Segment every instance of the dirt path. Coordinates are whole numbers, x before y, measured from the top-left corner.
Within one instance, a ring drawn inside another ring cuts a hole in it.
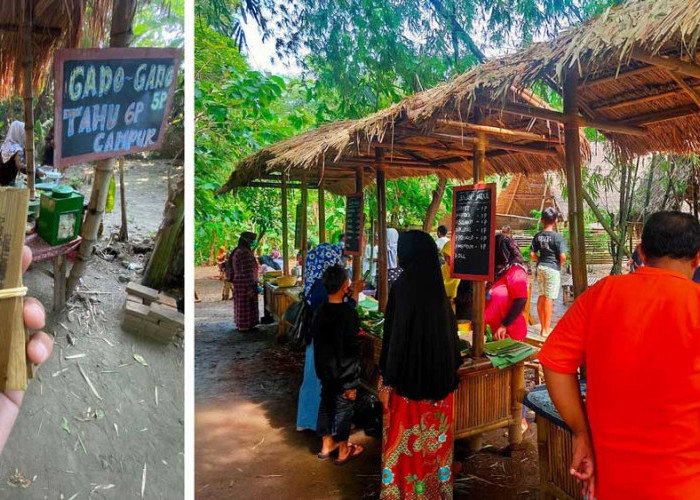
[[[97,315],[88,317],[85,308],[79,305],[70,312],[52,313],[52,281],[41,271],[51,268],[48,262],[33,266],[24,278],[31,294],[42,300],[49,312],[47,330],[56,334],[56,347],[53,355],[30,384],[21,413],[0,462],[0,499],[141,499],[142,480],[145,474],[144,498],[170,500],[183,498],[184,443],[183,398],[183,352],[180,345],[160,345],[122,333],[120,325],[125,285],[118,278],[140,281],[141,277],[136,271],[126,269],[120,261],[108,262],[93,256],[81,288],[97,293],[84,295],[92,300]],[[131,222],[130,237],[138,239],[156,235],[167,193],[167,162],[127,161],[127,182],[128,205]],[[114,213],[105,216],[105,238],[120,226],[119,190]],[[25,488],[12,485],[16,470],[32,483]],[[67,176],[82,177],[82,167],[71,167]],[[141,355],[149,366],[143,366],[134,359],[133,354]],[[128,261],[140,263],[143,256],[129,255]],[[80,189],[89,195],[90,183],[85,183]],[[91,390],[80,368],[95,387]],[[98,246],[107,244],[103,237]],[[74,345],[68,339],[69,332]]]
[[[318,440],[312,433],[295,431],[297,396],[302,377],[303,355],[273,342],[275,326],[263,328],[259,333],[244,334],[235,331],[232,321],[232,303],[220,301],[220,283],[209,278],[217,274],[213,267],[195,269],[196,288],[202,301],[195,307],[195,384],[196,410],[195,425],[196,495],[198,500],[242,498],[309,499],[347,499],[376,498],[379,490],[381,442],[365,435],[363,431],[356,431],[351,439],[364,445],[367,450],[364,457],[344,467],[317,460]],[[522,449],[511,454],[503,452],[508,440],[500,430],[485,435],[487,451],[471,455],[463,442],[456,443],[456,457],[464,466],[456,484],[456,498],[508,500],[513,499],[535,500],[539,498],[536,444],[536,426],[531,423]]]

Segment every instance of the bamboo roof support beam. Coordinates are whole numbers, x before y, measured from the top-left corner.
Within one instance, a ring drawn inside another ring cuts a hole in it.
[[[319,244],[326,243],[326,231],[325,224],[326,226],[325,207],[325,182],[322,178],[318,184],[318,204]]]
[[[384,151],[382,148],[377,148],[375,152],[376,156],[376,173],[377,195],[378,225],[378,245],[379,249],[378,256],[377,272],[378,276],[378,290],[379,309],[383,312],[385,311],[388,298],[388,268],[387,255],[388,251],[387,246],[387,214]]]
[[[364,231],[359,236],[360,242],[358,255],[353,255],[352,260],[353,280],[358,280],[362,274],[362,265],[364,246]],[[358,195],[363,193],[364,179],[364,167],[358,166],[355,172],[355,191]]]
[[[649,72],[655,68],[652,66],[644,66],[624,71],[620,71],[613,74],[597,78],[583,79],[579,81],[579,88],[583,88],[590,87],[604,83],[617,80],[623,77],[630,77]]]
[[[493,110],[499,110],[506,113],[551,121],[562,124],[566,123],[566,118],[563,113],[549,109],[513,103],[505,103],[494,102],[483,99],[477,99],[475,105],[482,108]],[[614,123],[602,120],[591,120],[579,117],[578,121],[579,127],[589,127],[604,131],[619,133],[635,136],[644,136],[647,132],[642,128],[618,123]]]
[[[679,118],[690,115],[696,114],[699,112],[697,107],[693,103],[676,108],[648,113],[636,116],[625,120],[624,123],[636,126],[645,126]]]
[[[541,134],[537,134],[525,131],[496,127],[485,125],[480,125],[469,123],[465,123],[452,120],[438,120],[437,123],[444,126],[462,128],[460,129],[476,132],[483,132],[489,135],[496,135],[519,138],[534,141],[546,140],[547,138]]]
[[[634,48],[631,52],[631,57],[636,60],[658,67],[673,71],[685,75],[697,78],[700,78],[700,66],[689,62],[682,61],[678,59],[651,54],[639,48]]]
[[[485,281],[474,281],[472,285],[473,291],[472,318],[473,340],[473,354],[476,359],[482,357],[485,340]],[[474,146],[473,175],[473,180],[475,184],[484,182],[486,166],[486,160],[487,138],[485,132],[477,132],[477,140]],[[481,113],[477,113],[478,118]]]
[[[700,93],[693,87],[686,83],[682,76],[674,71],[667,71],[671,77],[683,90],[692,100],[698,107],[700,110]]]
[[[287,185],[286,176],[282,175],[281,178],[281,197],[282,219],[282,235],[283,269],[283,273],[285,276],[289,275],[289,252],[288,241],[289,237],[288,230],[288,208]]]

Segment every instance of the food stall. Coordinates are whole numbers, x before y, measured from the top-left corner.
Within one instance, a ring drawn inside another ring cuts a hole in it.
[[[362,119],[329,124],[265,148],[239,163],[219,194],[243,187],[279,187],[282,191],[283,227],[283,249],[287,260],[287,188],[290,182],[321,187],[339,195],[361,197],[371,180],[375,181],[379,238],[377,308],[383,312],[388,296],[386,241],[386,180],[412,176],[438,175],[482,184],[487,174],[530,173],[562,169],[564,154],[564,129],[544,121],[505,114],[497,110],[474,106],[464,107],[454,95],[468,89],[473,75],[469,72],[455,80],[414,95],[393,106]],[[455,438],[475,437],[494,428],[508,427],[512,444],[521,442],[520,415],[524,381],[524,360],[503,368],[496,368],[484,355],[485,281],[484,277],[473,284],[475,298],[472,316],[473,346],[460,371],[460,384],[455,397]],[[370,388],[377,380],[376,366],[381,348],[381,338],[370,334],[362,338],[362,362],[364,383]],[[532,93],[513,89],[508,95],[521,106],[547,106]],[[279,291],[269,288],[266,292],[275,316],[280,318],[287,303]],[[353,255],[353,276],[361,275],[362,244]],[[589,156],[588,143],[583,138],[578,144],[580,155]],[[472,446],[478,448],[478,439],[473,439]],[[463,79],[467,86],[461,89],[459,84]],[[491,222],[489,234],[496,230]]]

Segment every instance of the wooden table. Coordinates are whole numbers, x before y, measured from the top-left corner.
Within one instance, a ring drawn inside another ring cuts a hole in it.
[[[522,405],[521,401],[524,394],[524,361],[503,369],[494,368],[488,359],[484,358],[477,360],[468,357],[458,372],[459,385],[454,394],[454,439],[475,437],[492,430],[509,427],[509,444],[516,445],[522,441],[521,417]],[[379,375],[378,366],[382,340],[374,335],[361,334],[361,375],[363,386],[372,391],[376,390]]]
[[[539,471],[540,481],[540,497],[544,500],[582,500],[581,487],[573,476],[569,472],[569,467],[572,455],[572,434],[553,405],[545,386],[541,385],[536,387],[525,396],[525,405],[535,412],[538,436]],[[585,383],[581,383],[581,389],[584,396],[586,391]]]
[[[292,287],[282,288],[266,281],[264,288],[264,302],[266,310],[278,323],[278,337],[283,336],[286,332],[289,325],[284,319],[284,315],[288,307],[293,303],[299,301],[299,294],[303,288],[299,287]]]
[[[66,260],[69,253],[77,250],[83,239],[79,236],[70,241],[60,245],[52,246],[42,239],[38,234],[34,233],[25,238],[25,245],[31,249],[32,253],[32,263],[52,259],[53,263],[53,273],[49,275],[53,278],[54,284],[54,297],[53,310],[58,311],[64,308],[66,303],[66,275],[67,269]]]

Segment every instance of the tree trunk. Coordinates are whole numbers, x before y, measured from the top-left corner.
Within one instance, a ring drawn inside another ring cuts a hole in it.
[[[431,202],[427,211],[423,226],[423,232],[430,232],[444,195],[446,187],[446,177],[440,176],[438,182],[436,189],[432,193],[432,197]]]
[[[591,209],[599,223],[601,224],[610,237],[613,243],[617,245],[622,245],[626,256],[631,258],[631,255],[629,251],[619,240],[618,236],[615,232],[610,226],[605,219],[605,217],[597,206],[595,202],[585,190],[582,191],[584,200],[585,200]]]
[[[129,238],[128,233],[127,207],[126,204],[125,180],[124,163],[124,157],[118,159],[119,166],[120,186],[121,222],[122,220],[119,236],[119,242],[127,242]]]
[[[82,241],[76,261],[72,268],[67,284],[67,296],[71,295],[75,290],[91,256],[97,239],[97,235],[104,213],[110,181],[115,164],[115,159],[99,160],[96,167],[88,210],[81,231]],[[110,33],[110,47],[127,47],[132,41],[134,36],[132,26],[138,0],[114,0]]]
[[[180,176],[174,187],[169,193],[165,208],[162,222],[155,241],[155,246],[147,265],[142,283],[146,286],[156,289],[161,289],[165,286],[182,286],[184,270],[184,176]]]

